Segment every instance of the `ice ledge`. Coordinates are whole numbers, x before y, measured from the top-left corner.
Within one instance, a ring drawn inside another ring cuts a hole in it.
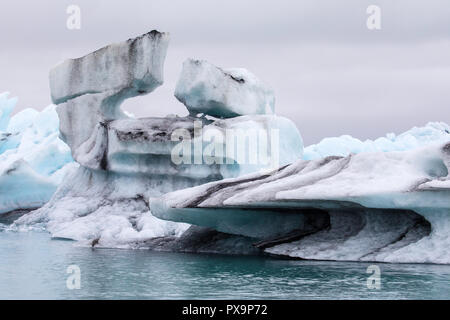
[[[181,222],[212,228],[218,231],[255,238],[255,245],[260,246],[270,253],[308,259],[381,261],[386,262],[411,262],[450,263],[450,256],[447,249],[450,245],[450,227],[448,216],[450,212],[450,143],[403,152],[365,153],[343,157],[331,157],[309,161],[301,160],[268,174],[256,174],[214,182],[192,188],[169,193],[149,201],[151,212],[158,218],[176,222]]]

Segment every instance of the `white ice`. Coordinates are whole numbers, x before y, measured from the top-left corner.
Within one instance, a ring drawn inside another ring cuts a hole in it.
[[[68,146],[59,139],[59,122],[54,105],[50,105],[41,112],[30,109],[23,110],[12,117],[5,117],[3,123],[7,125],[1,133],[0,148],[0,214],[20,209],[39,208],[49,200],[68,169],[74,165]],[[0,100],[0,110],[9,115],[14,107],[17,99]],[[4,93],[0,97],[5,97]]]
[[[180,102],[184,103],[191,114],[205,114],[220,118],[226,118],[244,115],[267,114],[273,114],[275,110],[275,99],[273,90],[246,69],[240,68],[221,69],[206,61],[189,59],[184,62],[182,72],[176,86],[175,96]]]

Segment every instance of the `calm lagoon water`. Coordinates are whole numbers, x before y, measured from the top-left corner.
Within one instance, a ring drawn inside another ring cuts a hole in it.
[[[366,271],[370,263],[321,262],[285,260],[263,257],[231,256],[153,252],[146,250],[123,250],[82,248],[69,241],[51,240],[49,234],[37,232],[22,233],[0,232],[0,299],[450,299],[450,266],[444,265],[377,264],[381,270],[381,289],[368,289],[366,283],[368,275]],[[78,265],[81,271],[81,290],[69,290],[66,285],[68,265]]]

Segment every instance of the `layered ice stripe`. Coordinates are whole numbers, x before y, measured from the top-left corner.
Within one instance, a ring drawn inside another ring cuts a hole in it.
[[[450,206],[450,142],[407,151],[364,153],[342,157],[335,156],[309,161],[301,160],[268,174],[255,174],[210,183],[193,188],[174,192],[149,200],[152,213],[159,218],[213,228],[219,231],[253,238],[255,245],[269,253],[307,259],[398,262],[439,263],[450,264],[450,226],[449,222]]]

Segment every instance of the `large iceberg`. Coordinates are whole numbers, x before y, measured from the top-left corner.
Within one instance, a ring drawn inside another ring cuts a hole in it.
[[[185,117],[171,116],[160,118],[153,117],[138,119],[127,116],[119,107],[126,98],[150,92],[163,83],[163,65],[168,42],[168,34],[153,31],[140,37],[121,43],[108,46],[81,58],[69,60],[55,67],[50,73],[50,86],[59,117],[61,138],[69,145],[74,159],[80,166],[68,174],[52,198],[45,206],[17,220],[14,227],[39,223],[44,224],[54,237],[74,239],[89,245],[116,247],[134,247],[159,237],[178,237],[187,229],[188,225],[164,221],[153,217],[148,206],[148,199],[172,191],[261,170],[266,170],[291,163],[302,156],[303,150],[302,138],[294,124],[288,119],[274,115],[241,116],[228,119],[212,119],[190,116]],[[251,96],[252,92],[248,88],[241,94]],[[230,95],[224,88],[223,95]]]
[[[30,109],[23,110],[12,117],[10,116],[18,99],[7,99],[7,92],[0,96],[0,113],[2,114],[0,132],[0,214],[11,212],[16,210],[35,209],[45,204],[52,196],[67,170],[74,165],[67,145],[59,139],[58,125],[59,121],[54,105],[50,105],[41,112]]]
[[[39,113],[28,108],[10,119],[14,101],[0,94],[0,213],[17,209],[42,207],[17,219],[10,228],[14,229],[38,224],[47,228],[54,238],[72,239],[91,246],[250,254],[269,254],[306,259],[398,262],[450,263],[450,256],[447,249],[450,245],[450,126],[437,122],[396,135],[390,134],[379,139],[362,141],[348,136],[324,139],[320,143],[304,148],[302,138],[292,121],[274,114],[274,95],[270,88],[245,69],[221,69],[205,61],[189,59],[184,63],[174,96],[186,106],[190,116],[152,117],[137,119],[122,111],[120,105],[125,99],[150,93],[163,83],[163,70],[169,34],[153,31],[139,37],[105,47],[81,58],[67,60],[50,71],[51,96],[55,105]]]

